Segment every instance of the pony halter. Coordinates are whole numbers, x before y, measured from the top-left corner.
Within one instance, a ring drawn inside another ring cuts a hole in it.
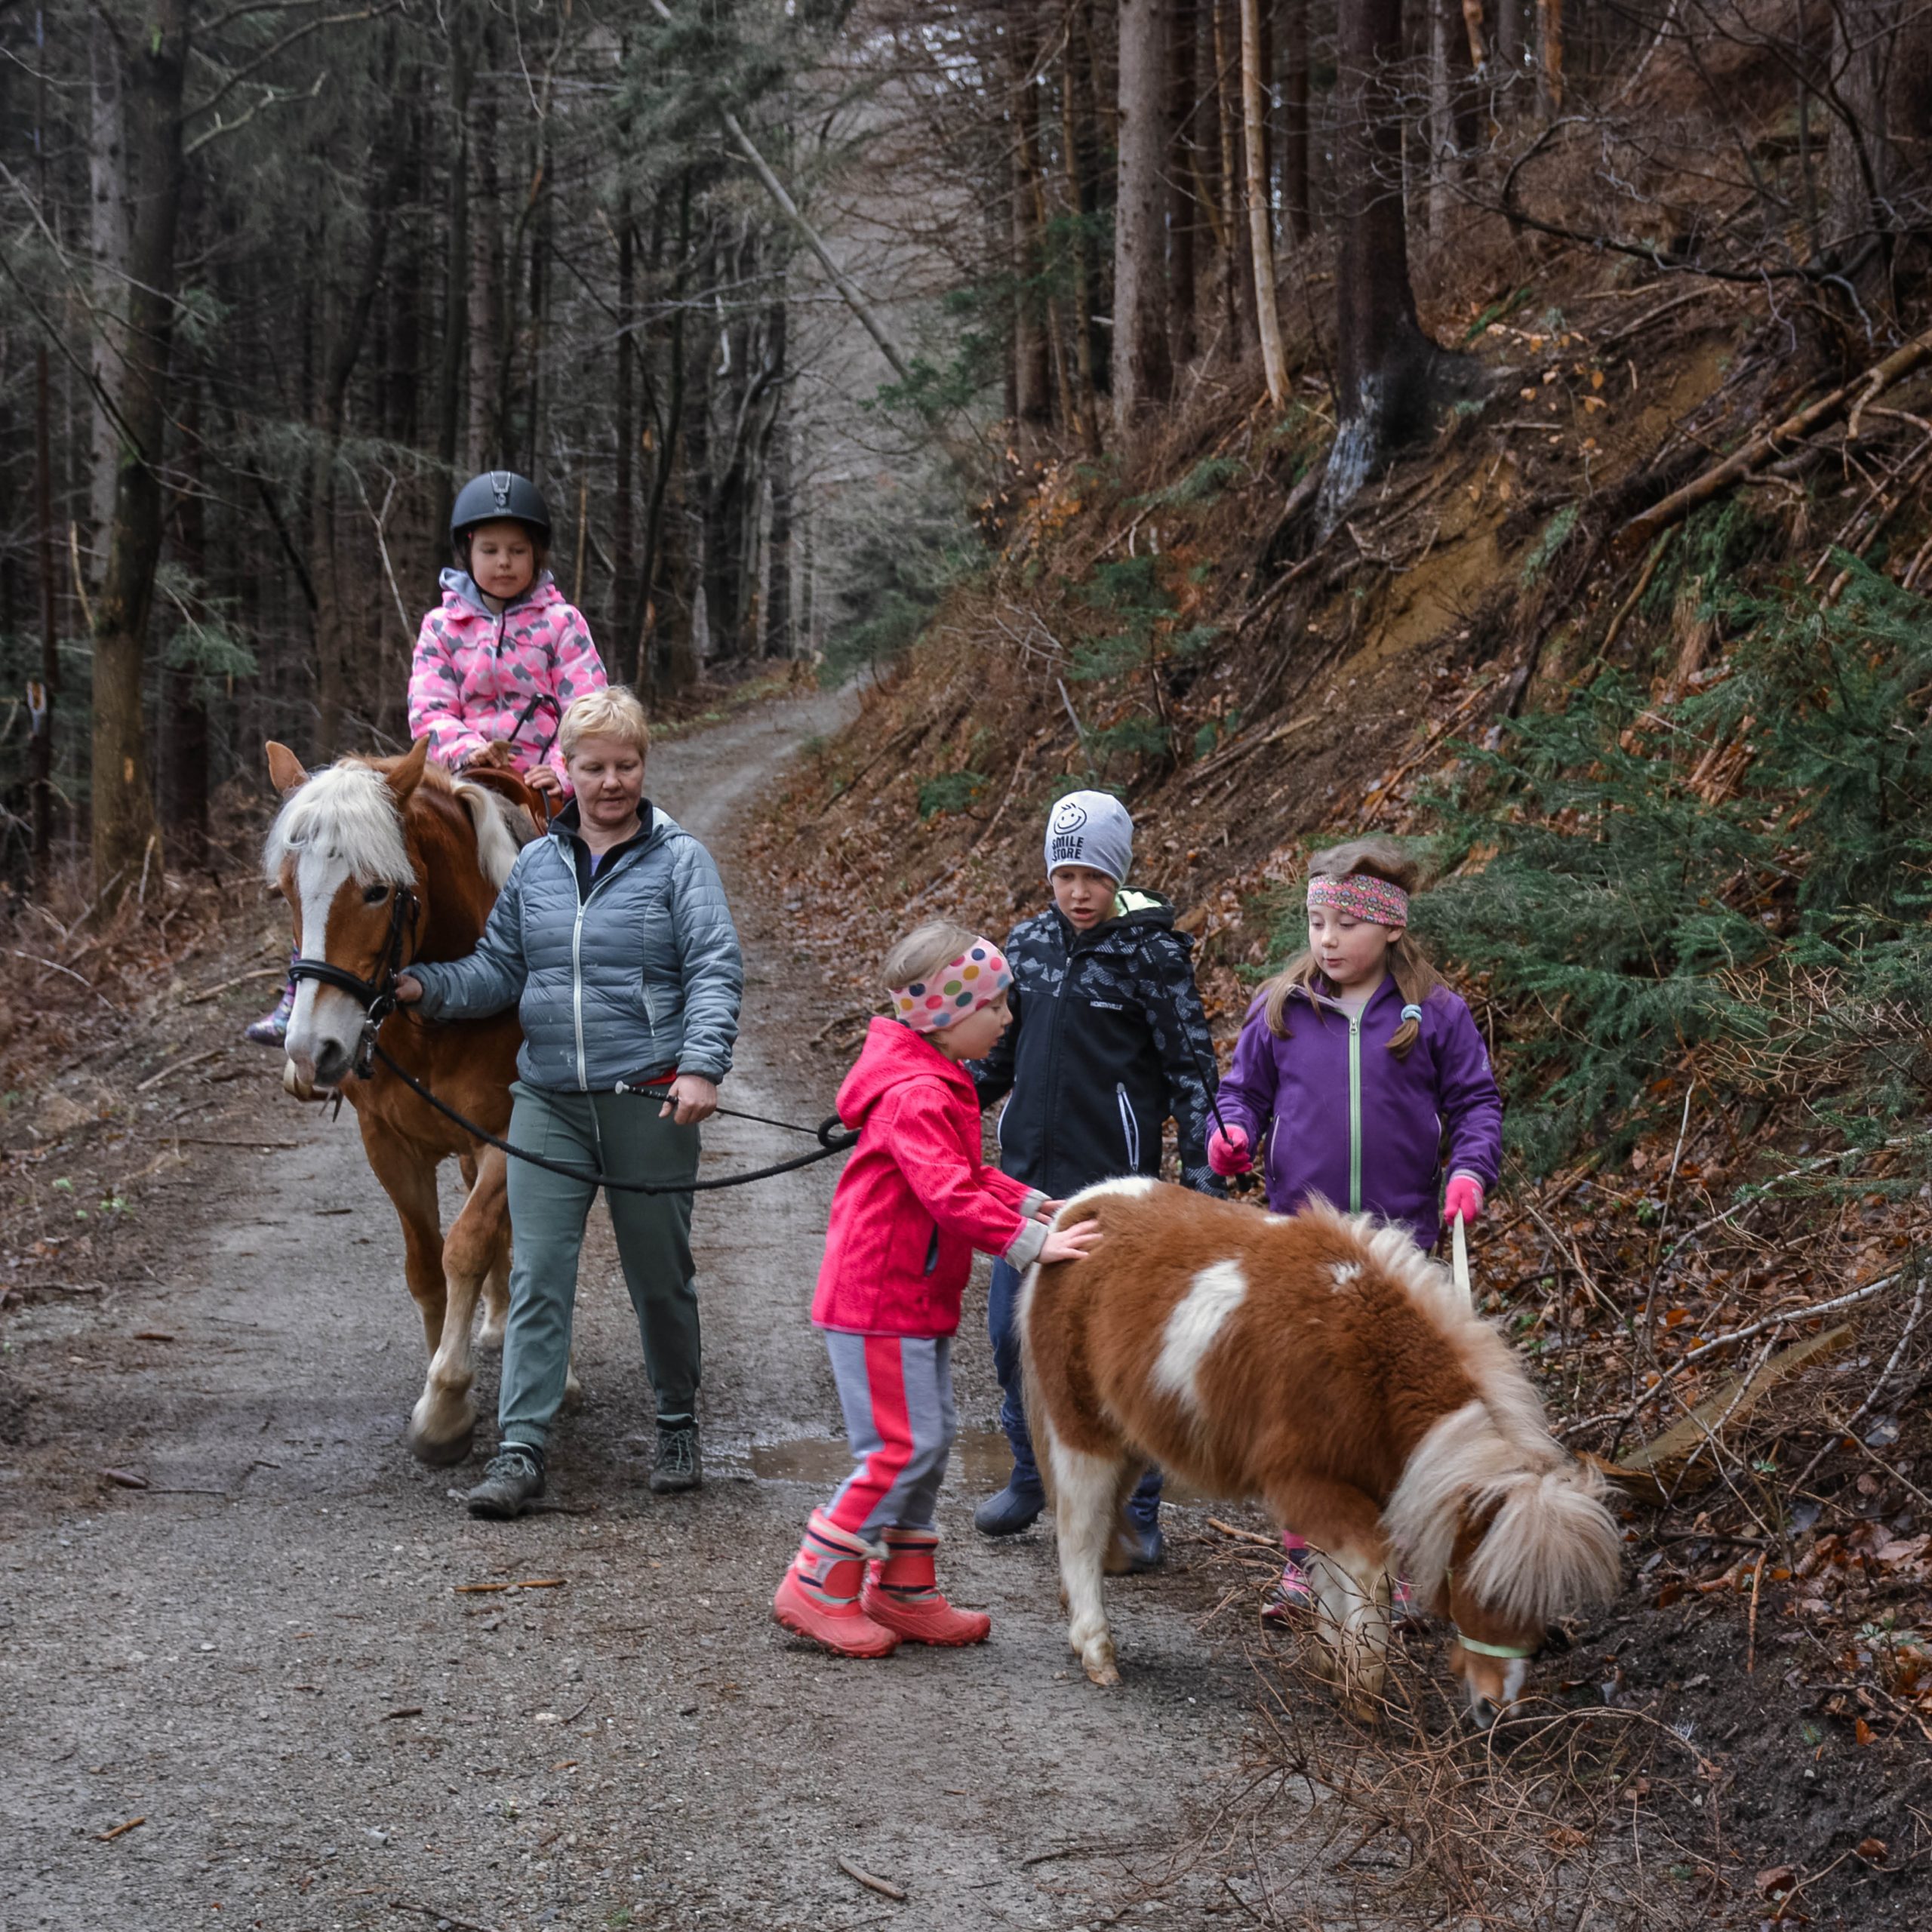
[[[1495,1644],[1472,1638],[1463,1633],[1458,1626],[1456,1629],[1457,1640],[1465,1651],[1482,1656],[1504,1660],[1527,1660],[1537,1654],[1537,1649],[1527,1647]]]

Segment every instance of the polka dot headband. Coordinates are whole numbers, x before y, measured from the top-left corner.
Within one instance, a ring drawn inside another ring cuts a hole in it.
[[[1405,927],[1408,922],[1408,897],[1402,888],[1389,881],[1367,874],[1356,873],[1338,878],[1316,875],[1309,879],[1307,892],[1308,909],[1324,907],[1371,923],[1393,927]]]
[[[997,1001],[1012,984],[1014,975],[1005,958],[989,940],[977,937],[963,953],[918,981],[891,992],[893,1016],[916,1031],[924,1032],[940,1031]]]

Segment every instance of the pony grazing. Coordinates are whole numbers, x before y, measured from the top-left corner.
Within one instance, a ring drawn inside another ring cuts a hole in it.
[[[1359,1710],[1372,1709],[1386,1679],[1392,1563],[1407,1575],[1418,1603],[1454,1622],[1459,1638],[1450,1659],[1480,1720],[1514,1703],[1550,1622],[1617,1589],[1621,1537],[1602,1500],[1602,1481],[1551,1438],[1537,1398],[1509,1349],[1403,1229],[1316,1204],[1291,1217],[1254,1211],[1140,1177],[1100,1183],[1067,1201],[1058,1222],[1097,1220],[1105,1237],[1082,1261],[1035,1268],[1023,1285],[1020,1312],[1028,1411],[1054,1508],[1071,1643],[1096,1684],[1120,1681],[1102,1598],[1102,1573],[1124,1500],[1151,1460],[1212,1495],[1263,1498],[1281,1524],[1308,1539],[1318,1625],[1344,1694]]]
[[[521,846],[536,835],[535,799],[512,774],[489,773],[485,784],[460,781],[426,760],[426,738],[400,758],[345,758],[312,777],[283,745],[266,746],[271,777],[285,800],[266,841],[264,869],[291,906],[299,987],[286,1038],[285,1088],[303,1100],[332,1087],[354,1106],[369,1164],[395,1206],[403,1227],[407,1282],[420,1313],[430,1358],[426,1385],[413,1411],[408,1439],[414,1455],[432,1465],[457,1463],[469,1454],[475,1421],[470,1334],[479,1297],[488,1303],[483,1340],[499,1342],[507,1308],[509,1232],[503,1154],[471,1137],[424,1102],[369,1050],[374,1043],[461,1113],[499,1136],[507,1129],[520,1028],[515,1013],[432,1027],[390,1011],[370,1035],[371,1008],[407,964],[463,957],[472,950]],[[441,1224],[436,1171],[452,1155],[460,1159],[469,1194],[445,1238]]]

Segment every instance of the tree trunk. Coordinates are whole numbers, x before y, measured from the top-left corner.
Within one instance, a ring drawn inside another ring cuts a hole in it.
[[[479,75],[473,86],[469,106],[472,128],[466,143],[474,181],[469,210],[472,232],[469,250],[469,403],[466,441],[460,467],[473,470],[493,466],[504,460],[497,441],[497,405],[504,372],[500,352],[503,319],[503,237],[497,155],[502,132],[494,123],[494,88],[486,75]]]
[[[693,183],[690,170],[685,171],[678,183],[678,232],[670,300],[664,403],[660,409],[653,395],[652,451],[654,466],[645,525],[635,606],[629,626],[628,658],[632,662],[634,681],[640,693],[654,688],[653,652],[659,620],[657,598],[665,549],[664,534],[667,505],[685,425],[686,386],[685,326],[686,274],[691,254]],[[694,669],[690,678],[672,683],[672,689],[682,690],[694,680]]]
[[[105,32],[89,35],[88,142],[88,243],[94,266],[93,299],[96,322],[90,353],[94,389],[89,498],[92,534],[97,546],[95,577],[102,565],[114,508],[122,454],[121,438],[107,405],[119,392],[128,347],[127,326],[131,173],[127,157],[125,96],[128,85],[115,39]]]
[[[454,490],[463,407],[470,272],[471,228],[469,183],[471,162],[469,112],[475,45],[469,35],[451,33],[451,147],[448,249],[444,296],[444,324],[438,374],[438,454],[441,473],[436,516],[438,535],[447,531]]]
[[[796,654],[793,615],[792,584],[793,558],[792,433],[787,377],[787,313],[783,296],[771,308],[768,326],[771,358],[776,369],[775,411],[771,432],[768,467],[770,493],[770,521],[767,545],[764,649],[766,657],[790,658]]]
[[[1427,205],[1430,241],[1439,246],[1447,240],[1455,199],[1457,137],[1455,117],[1453,46],[1464,36],[1461,20],[1462,0],[1428,0],[1428,32]]]
[[[1901,241],[1932,229],[1932,17],[1917,0],[1850,0],[1835,13],[1831,67],[1835,80],[1833,122],[1827,154],[1828,245],[1835,259],[1856,276],[1862,291],[1889,304],[1895,257]]]
[[[1401,177],[1403,121],[1398,71],[1402,52],[1401,0],[1359,0],[1342,11],[1337,48],[1336,156],[1339,244],[1337,269],[1338,430],[1321,491],[1322,515],[1330,525],[1389,451],[1423,429],[1428,418],[1435,349],[1419,328],[1410,277]]]
[[[617,224],[617,264],[614,499],[613,512],[613,576],[608,630],[614,638],[635,596],[635,535],[634,452],[638,435],[635,395],[637,349],[634,334],[636,325],[635,235],[628,186],[620,196]]]
[[[1060,97],[1063,168],[1071,240],[1069,312],[1073,358],[1074,423],[1083,448],[1089,456],[1099,455],[1101,447],[1094,315],[1095,252],[1089,245],[1086,217],[1097,202],[1097,189],[1088,171],[1092,155],[1090,129],[1082,109],[1082,97],[1091,82],[1084,58],[1088,51],[1080,12],[1069,18]]]
[[[35,892],[44,899],[51,883],[51,859],[54,799],[53,780],[55,709],[60,683],[57,622],[57,566],[52,510],[51,370],[45,339],[35,345],[35,476],[36,542],[42,637],[40,677],[28,683],[26,694],[29,736],[28,760],[31,805],[32,878]]]
[[[1013,271],[1014,278],[1013,367],[1014,415],[1021,423],[1041,425],[1051,421],[1053,403],[1048,334],[1044,314],[1043,195],[1036,129],[1037,84],[1032,76],[1038,49],[1034,14],[1029,4],[1013,7],[1006,35]]]
[[[162,821],[171,855],[182,869],[205,866],[208,856],[209,730],[204,696],[205,669],[191,654],[171,651],[163,669],[160,790]],[[207,580],[206,491],[203,483],[199,391],[198,385],[190,392],[184,414],[181,467],[184,485],[176,500],[174,555],[193,582],[192,596],[200,603]]]
[[[1241,0],[1241,58],[1247,219],[1257,328],[1270,405],[1278,410],[1286,405],[1287,386],[1275,280],[1265,141],[1266,123],[1262,75],[1263,57],[1258,0]]]
[[[1564,23],[1562,0],[1536,0],[1538,29],[1538,112],[1546,120],[1561,114],[1564,102]]]
[[[1114,328],[1112,367],[1114,412],[1117,432],[1123,438],[1149,409],[1167,399],[1171,386],[1168,359],[1164,176],[1168,159],[1163,85],[1168,0],[1119,0],[1118,183],[1115,214]]]
[[[1191,165],[1191,152],[1196,131],[1195,82],[1198,0],[1171,0],[1169,48],[1168,140],[1170,143],[1168,226],[1170,271],[1170,360],[1177,374],[1193,361],[1198,352],[1196,299],[1197,235],[1201,214],[1192,183],[1198,171]]]
[[[1311,233],[1309,71],[1308,35],[1309,0],[1286,0],[1282,42],[1281,178],[1284,216],[1289,237],[1297,245],[1306,242]]]
[[[175,248],[183,189],[182,104],[189,38],[189,0],[154,0],[148,26],[128,47],[124,82],[126,180],[139,186],[128,248],[127,356],[118,389],[122,436],[105,574],[95,603],[91,768],[93,869],[98,905],[109,909],[149,876],[159,881],[162,854],[147,765],[142,688],[145,639],[163,532],[162,457],[168,404],[168,370],[176,280]]]

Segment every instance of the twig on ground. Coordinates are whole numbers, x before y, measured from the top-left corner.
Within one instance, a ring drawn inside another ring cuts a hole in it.
[[[903,1902],[909,1897],[906,1891],[889,1881],[870,1872],[841,1854],[835,1854],[836,1863],[841,1871],[863,1886],[893,1900]]]
[[[446,1909],[402,1899],[392,1899],[390,1902],[392,1909],[426,1917],[447,1925],[454,1932],[497,1932],[495,1928],[478,1921],[470,1921]]]

